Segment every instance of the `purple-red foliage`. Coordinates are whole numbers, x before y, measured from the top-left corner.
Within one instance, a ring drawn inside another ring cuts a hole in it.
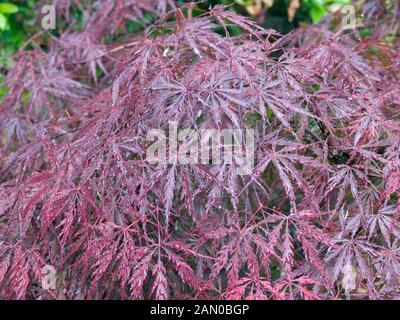
[[[11,299],[179,299],[271,299],[400,298],[400,231],[399,227],[400,155],[400,53],[398,48],[375,39],[359,39],[354,31],[339,33],[312,26],[284,36],[217,6],[193,19],[189,10],[175,9],[143,34],[119,45],[105,43],[104,38],[116,31],[121,20],[140,15],[143,10],[164,14],[174,5],[169,1],[148,1],[146,7],[138,7],[141,1],[103,1],[100,11],[88,12],[86,28],[74,33],[64,32],[45,49],[35,41],[33,50],[19,52],[3,84],[9,89],[0,106],[0,298]],[[248,176],[236,176],[231,165],[151,165],[146,160],[146,135],[151,128],[167,129],[169,121],[177,121],[180,128],[252,128],[256,130],[254,171]],[[55,289],[42,288],[42,267],[47,264],[57,269]],[[229,36],[228,29],[232,24],[244,30],[240,36]],[[64,16],[68,17],[68,1],[59,1]],[[110,22],[106,29],[100,16]]]

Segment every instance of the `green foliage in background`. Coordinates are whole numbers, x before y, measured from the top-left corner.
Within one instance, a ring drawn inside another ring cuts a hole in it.
[[[6,3],[0,3],[0,31],[8,30],[9,29],[9,25],[7,16],[10,14],[14,14],[14,13],[18,12],[18,6],[9,2],[4,2]]]
[[[36,2],[35,0],[26,0],[24,1],[0,2],[0,68],[6,64],[9,57],[11,57],[23,44],[28,38],[38,31],[39,26],[36,26],[35,22],[36,14],[36,10],[34,9]]]
[[[339,9],[342,6],[349,3],[351,0],[302,0],[301,3],[302,4],[301,9],[303,11],[307,14],[313,23],[316,23],[320,21],[320,19],[331,11]]]

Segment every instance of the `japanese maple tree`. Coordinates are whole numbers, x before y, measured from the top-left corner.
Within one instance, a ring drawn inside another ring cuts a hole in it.
[[[218,5],[203,11],[190,2],[179,8],[173,1],[100,1],[57,1],[57,10],[69,27],[62,28],[57,35],[39,34],[15,55],[13,67],[5,72],[3,85],[8,91],[0,100],[0,298],[13,299],[400,299],[400,231],[399,227],[400,155],[400,48],[397,39],[399,4],[385,7],[382,1],[365,1],[381,15],[365,16],[365,26],[374,31],[369,35],[360,35],[357,29],[337,32],[331,19],[282,35]],[[236,175],[232,164],[152,164],[147,161],[147,133],[154,128],[168,129],[170,121],[178,123],[179,128],[205,129],[250,128],[255,132],[254,169],[246,175]],[[147,12],[154,20],[140,33],[121,33],[126,22],[143,17]],[[43,266],[52,266],[54,286],[43,285]],[[83,26],[75,28],[70,9],[85,16]],[[231,35],[232,26],[242,29],[240,35]]]

